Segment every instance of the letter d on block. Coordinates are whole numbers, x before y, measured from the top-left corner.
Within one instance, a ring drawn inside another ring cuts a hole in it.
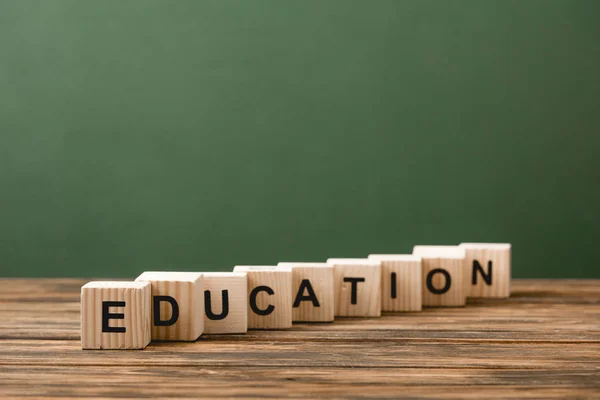
[[[204,321],[203,275],[199,273],[187,272],[144,272],[135,280],[141,282],[150,282],[152,290],[152,310],[153,320],[151,326],[153,340],[178,341],[194,341],[203,333]]]

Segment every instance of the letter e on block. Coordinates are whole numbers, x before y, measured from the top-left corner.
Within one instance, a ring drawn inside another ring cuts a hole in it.
[[[248,303],[247,286],[247,274],[236,272],[211,272],[207,273],[203,273],[204,279],[204,303],[205,307],[204,328],[204,333],[209,334],[225,334],[246,333],[248,325],[247,318]]]
[[[152,308],[152,321],[151,326],[152,340],[177,341],[194,341],[203,333],[204,321],[203,278],[201,273],[189,272],[156,272],[152,271],[141,274],[135,281],[142,282],[150,282],[152,294],[151,304]]]
[[[151,291],[150,284],[143,282],[118,282],[99,281],[88,283],[81,288],[81,343],[82,349],[143,349],[150,343],[151,337],[150,331],[151,313],[150,297]]]
[[[511,245],[506,243],[463,243],[459,246],[464,249],[466,254],[466,262],[465,279],[466,293],[468,297],[477,298],[506,298],[510,296],[511,264]]]
[[[378,260],[360,259],[328,259],[326,262],[334,267],[335,311],[335,316],[346,317],[379,317],[381,314],[381,262]]]
[[[465,250],[457,246],[415,246],[413,250],[413,255],[422,256],[422,277],[423,289],[422,296],[423,306],[427,307],[446,306],[464,306],[466,303],[466,291],[463,279],[464,275],[465,257]]]
[[[292,274],[291,269],[272,266],[236,266],[233,272],[243,272],[247,274],[248,304],[248,329],[283,329],[292,327]]]

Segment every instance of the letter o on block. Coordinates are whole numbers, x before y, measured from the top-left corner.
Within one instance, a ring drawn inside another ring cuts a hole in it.
[[[464,282],[465,251],[457,246],[415,246],[413,250],[413,255],[422,257],[422,279],[423,287],[422,298],[423,306],[427,307],[440,306],[464,306],[466,303],[466,294]]]

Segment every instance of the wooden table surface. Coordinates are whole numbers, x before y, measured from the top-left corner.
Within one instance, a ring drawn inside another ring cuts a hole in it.
[[[87,281],[75,279],[0,279],[0,397],[164,397],[341,398],[527,398],[600,397],[600,280],[514,280],[512,298],[505,300],[474,300],[465,308],[427,309],[420,313],[387,314],[379,318],[352,319],[344,318],[329,324],[297,324],[287,331],[251,331],[246,335],[206,336],[193,343],[154,342],[142,351],[81,351],[79,337],[80,322],[79,299],[80,287]]]

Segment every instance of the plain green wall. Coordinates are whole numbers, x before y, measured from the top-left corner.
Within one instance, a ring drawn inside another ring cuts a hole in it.
[[[548,0],[400,1],[293,1],[5,0],[0,3],[0,276],[134,277],[149,269],[230,270],[235,264],[257,264],[409,252],[414,244],[454,244],[465,240],[513,243],[513,277],[600,277],[600,268],[596,263],[600,230],[600,1]]]

